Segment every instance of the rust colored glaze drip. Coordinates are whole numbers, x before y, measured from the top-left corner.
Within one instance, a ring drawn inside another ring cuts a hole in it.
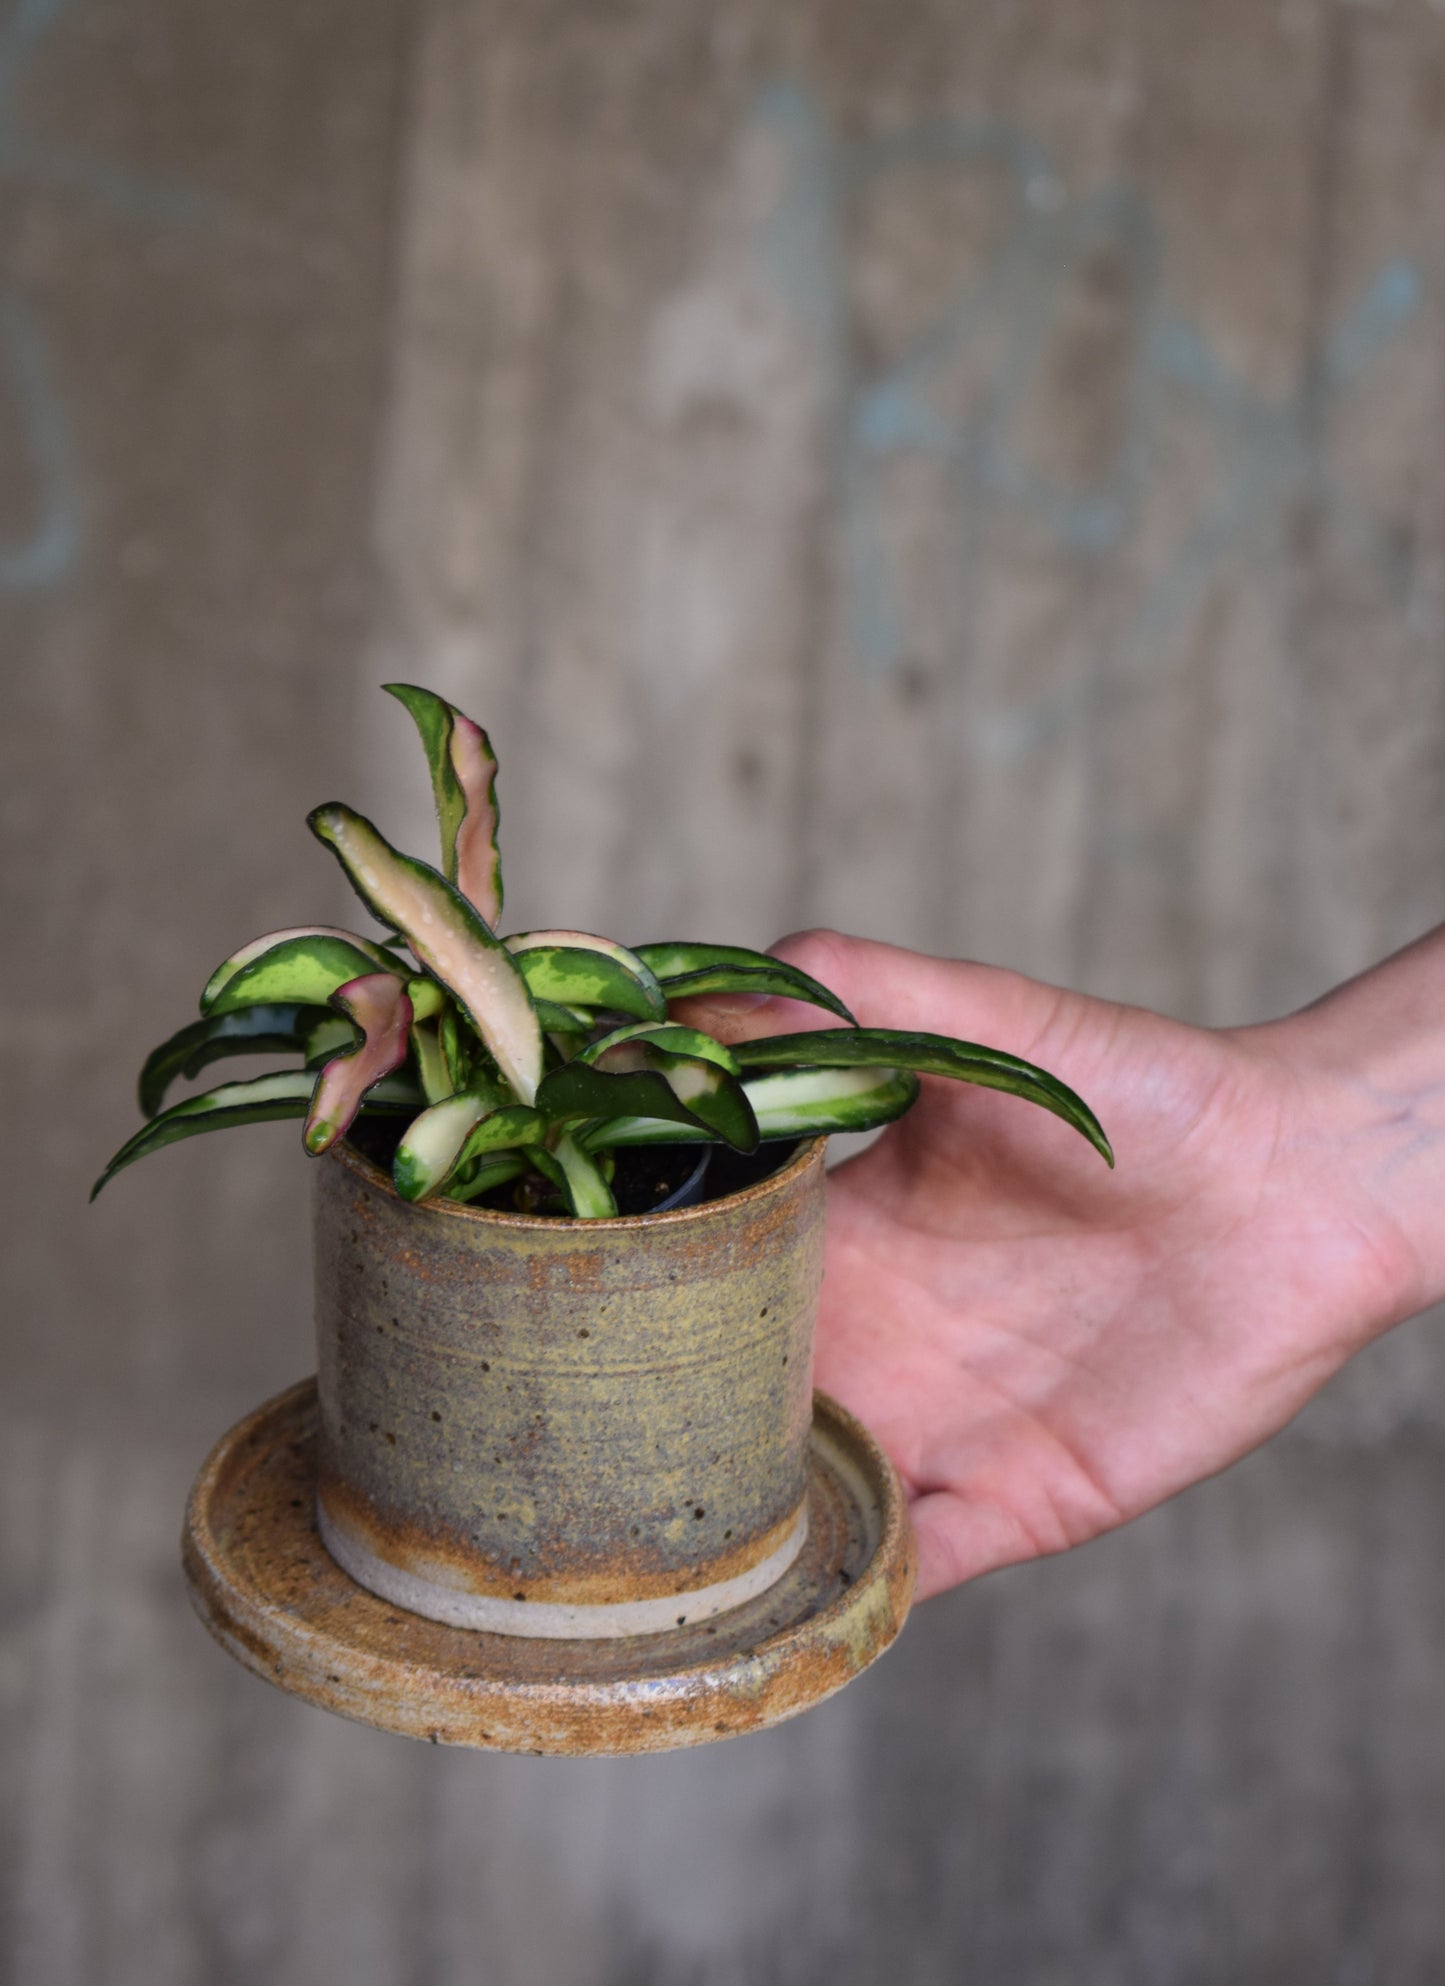
[[[784,1575],[805,1544],[813,1332],[821,1270],[824,1213],[823,1144],[815,1141],[761,1183],[722,1200],[643,1218],[577,1223],[399,1200],[382,1171],[344,1145],[317,1169],[316,1310],[319,1373],[318,1524],[330,1552],[358,1583],[416,1614],[493,1632],[572,1639],[659,1632],[742,1605]]]

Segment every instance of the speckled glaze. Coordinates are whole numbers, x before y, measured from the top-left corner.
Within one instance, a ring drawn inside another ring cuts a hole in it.
[[[778,1173],[729,1198],[647,1218],[575,1223],[400,1201],[382,1171],[344,1145],[317,1169],[316,1300],[319,1406],[316,1519],[329,1548],[357,1582],[417,1614],[503,1633],[580,1637],[656,1631],[740,1604],[783,1574],[804,1545],[813,1331],[821,1272],[824,1212],[823,1143],[804,1146]]]
[[[571,1756],[645,1752],[713,1742],[795,1717],[846,1685],[890,1646],[906,1619],[915,1575],[915,1547],[901,1485],[882,1451],[855,1420],[822,1394],[816,1395],[810,1445],[808,1538],[799,1560],[769,1592],[717,1618],[631,1639],[547,1639],[462,1630],[404,1611],[358,1586],[325,1550],[312,1516],[318,1412],[314,1381],[307,1380],[253,1412],[219,1440],[197,1477],[188,1506],[183,1549],[191,1596],[201,1618],[223,1648],[256,1675],[317,1706],[386,1730],[441,1744]]]

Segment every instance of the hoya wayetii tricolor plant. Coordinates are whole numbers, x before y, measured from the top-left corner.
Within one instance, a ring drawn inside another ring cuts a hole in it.
[[[1012,1093],[1053,1111],[1113,1162],[1103,1130],[1083,1100],[1045,1071],[1004,1052],[937,1035],[860,1027],[833,992],[800,970],[749,949],[672,940],[629,947],[579,930],[538,930],[500,935],[503,894],[497,836],[496,761],[485,732],[446,700],[422,687],[387,685],[412,715],[429,760],[441,841],[438,867],[398,852],[366,818],[337,801],[315,809],[307,825],[333,853],[381,933],[370,937],[322,925],[274,931],[243,946],[215,969],[200,995],[201,1016],[153,1050],[140,1073],[139,1103],[147,1122],[114,1155],[94,1190],[139,1156],[221,1126],[288,1117],[304,1119],[303,1144],[313,1157],[326,1152],[363,1115],[389,1113],[398,1132],[391,1172],[397,1192],[408,1201],[476,1202],[597,1219],[617,1213],[612,1187],[617,1153],[631,1146],[722,1144],[749,1155],[763,1142],[874,1128],[900,1116],[918,1096],[920,1075],[946,1076]],[[843,1026],[726,1044],[670,1018],[670,1002],[730,991],[784,996],[828,1010]],[[300,1064],[205,1090],[165,1108],[168,1087],[224,1057],[288,1051]]]

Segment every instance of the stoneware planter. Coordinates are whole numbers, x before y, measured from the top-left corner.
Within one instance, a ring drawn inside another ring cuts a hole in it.
[[[317,1379],[261,1409],[217,1446],[192,1493],[186,1562],[201,1615],[231,1651],[273,1681],[354,1717],[435,1740],[541,1751],[635,1751],[729,1735],[806,1709],[866,1666],[898,1633],[912,1592],[913,1560],[905,1507],[890,1466],[859,1425],[813,1392],[810,1372],[825,1219],[822,1141],[728,1197],[636,1218],[580,1223],[400,1201],[383,1171],[348,1145],[319,1165],[316,1192]]]

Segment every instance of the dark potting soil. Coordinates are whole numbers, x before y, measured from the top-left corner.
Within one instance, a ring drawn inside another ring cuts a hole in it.
[[[696,1143],[629,1148],[618,1151],[612,1188],[620,1216],[634,1216],[651,1211],[685,1184],[699,1160],[700,1148]],[[797,1140],[762,1144],[755,1154],[744,1156],[724,1146],[712,1146],[699,1202],[711,1202],[754,1185],[783,1167],[797,1151]],[[360,1117],[347,1135],[348,1143],[388,1174],[407,1121],[399,1115],[376,1113]],[[514,1184],[509,1183],[469,1204],[502,1212],[517,1213]],[[565,1216],[561,1204],[536,1208],[535,1214]]]

